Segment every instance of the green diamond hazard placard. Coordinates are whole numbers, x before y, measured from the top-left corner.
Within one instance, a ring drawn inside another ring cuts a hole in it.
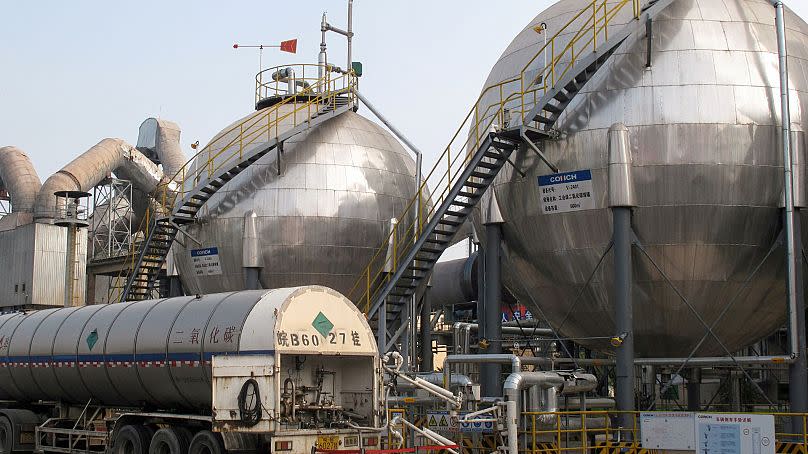
[[[95,344],[97,343],[98,339],[98,333],[96,329],[95,329],[91,331],[86,339],[87,345],[90,350],[92,350]]]
[[[320,311],[313,321],[312,325],[324,338],[332,330],[334,326],[332,322]]]

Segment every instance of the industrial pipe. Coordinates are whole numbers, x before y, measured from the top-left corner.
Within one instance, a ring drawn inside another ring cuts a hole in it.
[[[325,73],[327,65],[327,54],[326,33],[328,29],[328,24],[327,19],[326,12],[323,12],[321,23],[321,36],[320,51],[318,55],[318,79],[322,80],[325,76]],[[328,87],[323,87],[324,92]]]
[[[514,372],[508,376],[503,385],[503,392],[506,399],[506,421],[508,445],[508,450],[510,454],[518,454],[518,413],[521,390],[525,389],[530,386],[540,386],[543,390],[552,389],[563,385],[564,379],[556,373],[548,372]],[[552,395],[545,394],[545,399],[543,411],[553,412],[558,410],[552,406],[557,403]],[[548,415],[543,415],[538,418],[541,419]]]
[[[792,172],[790,102],[788,71],[788,56],[783,2],[778,0],[770,0],[776,11],[776,29],[778,48],[781,102],[781,136],[784,171],[784,204],[785,218],[784,227],[786,242],[788,307],[789,311],[789,334],[790,352],[795,361],[791,364],[789,372],[790,377],[789,398],[791,412],[800,413],[808,411],[808,379],[806,353],[804,303],[801,299],[802,293],[801,273],[799,271],[802,261],[798,254],[801,250],[797,230],[799,226],[795,220],[794,207],[795,198],[794,191],[794,180]]]
[[[346,36],[347,38],[347,63],[346,70],[351,72],[352,68],[352,42],[353,34],[352,27],[353,5],[353,0],[348,0],[347,32]]]
[[[120,177],[131,181],[133,186],[147,194],[155,191],[164,179],[164,174],[155,164],[135,148],[120,139],[104,139],[68,164],[62,169],[47,179],[39,191],[34,208],[34,219],[39,222],[51,223],[57,214],[57,202],[54,193],[58,191],[88,191],[113,172]],[[168,189],[170,193],[176,190],[174,184],[169,184]]]
[[[684,364],[703,367],[712,366],[758,365],[787,364],[793,363],[794,359],[788,355],[776,355],[772,356],[749,356],[727,357],[700,357],[686,358],[682,357],[636,358],[633,365],[642,366],[674,366]],[[584,359],[562,358],[555,358],[551,360],[555,365],[564,364],[577,364],[580,366],[590,365],[597,366],[609,366],[617,364],[614,359]]]
[[[502,333],[509,335],[525,335],[523,334],[538,336],[552,336],[554,331],[550,328],[522,327],[512,326],[502,326]],[[453,324],[453,330],[456,332],[465,330],[474,331],[479,330],[479,324],[475,323],[457,322]]]
[[[427,428],[419,428],[397,415],[390,425],[394,425],[398,422],[400,422],[408,428],[437,443],[444,446],[454,446],[455,444],[453,441]],[[449,448],[445,448],[446,451],[452,454],[459,454],[456,450]]]
[[[487,363],[506,364],[511,364],[511,372],[520,372],[522,364],[541,366],[553,366],[553,359],[540,357],[522,357],[510,354],[477,354],[471,355],[467,354],[465,355],[448,355],[444,360],[444,371],[443,369],[444,378],[443,385],[450,383],[450,377],[452,364],[483,364]]]
[[[19,148],[12,146],[0,147],[0,189],[5,189],[11,197],[12,201],[11,207],[12,213],[0,221],[0,225],[7,224],[11,228],[32,222],[33,218],[32,214],[36,198],[41,186],[41,181],[35,169],[28,156]]]
[[[164,119],[148,118],[140,125],[136,148],[149,158],[161,164],[164,175],[173,179],[186,163],[187,158],[181,148],[180,140],[181,132],[179,126],[175,123]]]

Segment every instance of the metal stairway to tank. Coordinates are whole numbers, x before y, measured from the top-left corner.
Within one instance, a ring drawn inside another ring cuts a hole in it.
[[[545,157],[536,142],[555,139],[559,134],[553,128],[570,103],[586,84],[609,60],[622,43],[675,0],[653,0],[643,9],[639,0],[622,0],[614,4],[593,0],[572,18],[538,51],[517,76],[507,79],[484,90],[410,203],[398,218],[404,224],[395,225],[347,296],[363,308],[371,324],[377,331],[380,352],[397,349],[399,339],[418,312],[415,299],[424,288],[435,264],[505,164],[511,163],[510,154],[520,146],[532,149],[555,173],[558,169]],[[419,201],[425,197],[426,183],[434,178],[433,188],[437,203],[423,212]],[[537,70],[530,68],[547,49],[553,49],[548,63]],[[626,22],[612,26],[622,10]],[[557,40],[562,41],[560,52],[555,52]],[[458,139],[467,130],[467,140]]]
[[[145,239],[138,244],[133,243],[130,255],[138,258],[129,268],[121,270],[117,280],[126,279],[126,284],[115,299],[119,301],[152,299],[158,277],[177,234],[183,225],[193,223],[204,204],[228,182],[272,150],[282,150],[284,142],[352,109],[356,103],[352,91],[356,85],[356,78],[351,72],[334,78],[328,71],[325,76],[293,95],[287,95],[271,106],[258,111],[222,133],[186,163],[170,181],[165,182],[153,193],[158,195],[156,202],[160,212],[150,224],[146,218],[139,231],[144,231]]]
[[[178,228],[166,217],[160,217],[153,220],[150,226],[147,237],[138,246],[139,254],[137,259],[135,271],[128,275],[122,295],[128,295],[128,300],[135,301],[150,299],[157,283],[159,275],[165,263],[169,251],[178,232]]]

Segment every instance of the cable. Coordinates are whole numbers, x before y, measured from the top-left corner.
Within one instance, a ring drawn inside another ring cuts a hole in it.
[[[255,426],[261,419],[262,415],[262,407],[260,395],[259,386],[255,379],[249,378],[243,385],[238,396],[238,405],[241,421],[249,427]],[[249,394],[255,399],[251,408],[247,409],[247,398]],[[250,393],[250,388],[252,388],[252,392]]]

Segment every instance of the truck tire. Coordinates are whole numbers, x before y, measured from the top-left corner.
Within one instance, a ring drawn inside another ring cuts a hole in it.
[[[188,454],[226,454],[226,450],[221,435],[212,432],[208,430],[202,430],[194,436],[190,444]]]
[[[0,454],[10,454],[13,449],[14,436],[13,427],[11,423],[7,417],[0,417]]]
[[[176,428],[172,427],[158,430],[154,435],[149,446],[148,454],[187,454],[189,443],[188,430],[183,428]]]
[[[112,454],[148,454],[148,450],[150,441],[150,435],[146,427],[139,425],[125,425],[115,437],[112,450]]]

